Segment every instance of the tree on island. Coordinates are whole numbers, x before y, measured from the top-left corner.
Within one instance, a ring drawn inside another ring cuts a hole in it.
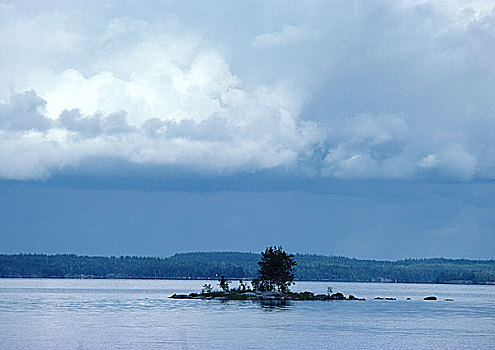
[[[222,275],[219,281],[219,285],[221,289],[225,292],[228,292],[229,290],[229,281]]]
[[[213,290],[213,288],[211,284],[203,284],[202,293],[205,294],[211,293]]]
[[[283,293],[289,292],[289,288],[293,283],[296,263],[293,254],[288,254],[280,247],[267,247],[265,251],[261,253],[262,257],[258,263],[259,267],[257,278],[253,279],[252,284],[254,290],[263,291],[273,291],[276,289]]]

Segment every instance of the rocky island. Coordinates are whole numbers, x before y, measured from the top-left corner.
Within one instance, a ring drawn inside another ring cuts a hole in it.
[[[178,299],[206,299],[229,300],[249,300],[272,301],[305,300],[366,300],[352,295],[346,296],[341,293],[333,293],[330,287],[327,294],[315,294],[307,291],[303,292],[291,292],[289,286],[293,284],[294,275],[296,263],[292,254],[288,254],[279,247],[268,247],[265,251],[261,253],[261,258],[258,264],[261,267],[258,271],[258,276],[252,280],[251,284],[252,288],[240,280],[238,289],[230,289],[228,280],[222,275],[219,281],[219,285],[222,291],[213,291],[213,287],[209,284],[204,284],[201,293],[179,294],[174,294],[169,298]]]
[[[301,292],[292,292],[289,287],[293,284],[294,275],[296,263],[292,254],[288,254],[282,250],[282,247],[268,247],[265,251],[261,253],[261,258],[258,264],[260,268],[258,271],[258,276],[251,281],[251,285],[240,280],[237,288],[230,288],[230,281],[223,276],[219,279],[218,284],[221,290],[214,290],[211,284],[204,284],[201,293],[177,294],[172,294],[169,298],[176,299],[231,300],[246,300],[259,301],[271,304],[281,304],[287,301],[328,301],[339,300],[362,301],[367,299],[355,297],[354,295],[346,296],[341,292],[333,293],[332,288],[328,287],[326,294],[315,294],[309,291]],[[393,297],[375,297],[374,300],[396,301],[397,299]],[[428,301],[437,301],[437,296],[427,296],[422,299]],[[453,301],[453,299],[444,299],[447,301]],[[411,300],[411,298],[406,298],[406,300]]]
[[[230,291],[216,291],[185,294],[174,294],[169,298],[176,299],[191,299],[224,300],[244,300],[279,301],[302,300],[300,301],[317,300],[323,301],[328,300],[351,300],[364,301],[364,298],[358,298],[352,295],[346,296],[340,292],[331,294],[315,294],[311,292],[288,292],[284,293],[276,291],[268,291],[264,292],[258,291],[245,291],[234,290]]]

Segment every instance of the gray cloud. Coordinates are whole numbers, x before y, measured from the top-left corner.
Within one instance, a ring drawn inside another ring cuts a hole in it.
[[[51,126],[51,121],[43,115],[43,111],[46,105],[46,101],[41,98],[32,90],[23,93],[19,93],[11,96],[8,103],[0,103],[0,130],[18,131],[39,130],[39,131],[46,130]]]
[[[120,111],[112,113],[106,116],[99,114],[88,116],[81,116],[79,109],[69,110],[71,111],[66,110],[61,113],[58,119],[59,125],[63,129],[74,132],[79,135],[90,137],[96,137],[102,135],[120,134],[121,133],[130,132],[133,128],[128,125],[126,121],[126,111]]]

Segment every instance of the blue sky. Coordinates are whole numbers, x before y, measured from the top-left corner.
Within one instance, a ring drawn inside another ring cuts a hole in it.
[[[495,244],[495,98],[495,4],[487,1],[403,1],[269,2],[107,1],[16,1],[0,3],[0,230],[3,252],[47,252],[51,253],[168,255],[182,251],[213,250],[261,251],[266,245],[281,244],[291,251],[389,259],[432,256],[494,258]]]

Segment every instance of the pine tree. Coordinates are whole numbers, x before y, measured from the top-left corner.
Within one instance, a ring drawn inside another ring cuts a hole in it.
[[[252,283],[254,290],[265,291],[274,291],[276,287],[279,292],[285,293],[289,291],[289,287],[293,284],[294,275],[296,263],[292,254],[287,254],[281,247],[268,247],[265,251],[261,253],[262,257],[258,264],[260,267],[257,278],[253,279]]]

